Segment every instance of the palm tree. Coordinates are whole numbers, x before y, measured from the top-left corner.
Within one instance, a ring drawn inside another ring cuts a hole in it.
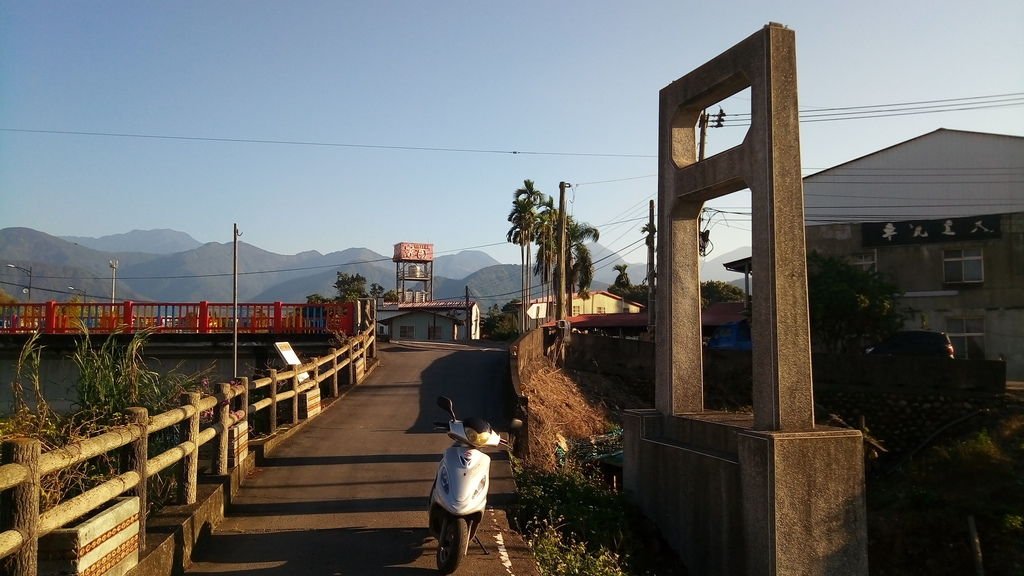
[[[553,271],[556,263],[558,220],[558,211],[554,204],[554,199],[548,196],[538,205],[537,222],[534,235],[534,241],[537,245],[536,257],[532,273],[541,277],[542,286],[546,286],[547,294],[550,301]]]
[[[567,297],[571,299],[574,287],[584,299],[589,298],[589,288],[593,280],[594,267],[590,252],[584,243],[588,241],[595,242],[599,241],[599,232],[597,228],[587,223],[575,221],[572,217],[568,217],[566,230],[567,240],[569,247],[569,261],[567,265],[567,284],[570,289]]]
[[[529,206],[529,216],[525,221],[526,226],[524,232],[526,236],[525,247],[524,280],[523,305],[524,329],[526,321],[526,311],[529,307],[532,280],[533,276],[531,272],[531,252],[529,245],[533,242],[538,221],[537,208],[543,204],[546,197],[541,191],[536,189],[532,180],[526,179],[523,183],[523,187],[517,189],[514,193],[515,202],[525,200]]]
[[[614,281],[615,286],[623,288],[628,288],[631,284],[628,274],[628,265],[624,263],[613,266],[613,270],[619,272]]]
[[[526,290],[526,264],[532,226],[532,221],[534,217],[533,206],[528,198],[518,198],[513,200],[513,207],[506,219],[512,224],[506,235],[507,241],[519,245],[521,254],[522,280],[522,294],[525,298]],[[520,332],[525,331],[525,307],[520,316]]]

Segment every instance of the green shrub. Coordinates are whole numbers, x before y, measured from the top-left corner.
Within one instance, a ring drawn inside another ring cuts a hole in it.
[[[545,574],[630,575],[658,574],[664,576],[686,574],[685,569],[662,544],[656,530],[623,496],[605,485],[588,469],[571,460],[564,467],[552,472],[515,465],[518,498],[513,517],[532,545],[539,564]]]

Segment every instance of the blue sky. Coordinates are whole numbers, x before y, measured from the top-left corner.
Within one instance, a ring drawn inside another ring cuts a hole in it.
[[[137,229],[174,228],[203,241],[229,242],[236,221],[246,242],[280,254],[365,247],[387,255],[398,241],[433,242],[439,254],[479,246],[503,262],[518,263],[519,251],[504,242],[513,191],[528,177],[545,193],[557,195],[560,179],[578,185],[569,193],[573,215],[601,228],[602,244],[623,252],[636,242],[656,187],[658,90],[774,20],[796,30],[800,109],[877,105],[1024,92],[1024,2],[1007,1],[801,2],[517,2],[168,2],[0,1],[0,227],[26,226],[56,235],[102,236]],[[1024,105],[1010,107],[802,124],[802,164],[808,174],[942,127],[1024,136]],[[713,233],[717,255],[749,243],[749,223],[738,218],[716,223]],[[709,133],[710,154],[739,141],[743,130],[724,128]],[[742,193],[715,201],[721,207],[749,207],[749,198]],[[724,104],[727,113],[750,111],[741,95]],[[174,138],[137,138],[28,131],[131,134]],[[331,146],[202,140],[207,139],[320,143]],[[645,257],[641,242],[626,260],[641,263]],[[469,152],[410,150],[399,147],[461,149]]]

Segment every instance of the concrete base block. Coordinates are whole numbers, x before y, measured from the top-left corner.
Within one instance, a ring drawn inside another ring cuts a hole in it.
[[[72,527],[57,529],[39,540],[39,574],[46,575],[122,576],[139,562],[139,497],[125,497],[116,499],[114,504]]]
[[[241,421],[230,427],[228,433],[228,467],[232,468],[236,467],[248,457],[248,421]]]
[[[299,417],[302,419],[309,419],[321,413],[321,396],[319,387],[315,387],[299,395]]]
[[[766,576],[796,574],[809,576],[868,575],[867,531],[862,434],[856,430],[818,428],[805,432],[765,432],[746,430],[737,437],[742,489],[744,535],[749,575]]]

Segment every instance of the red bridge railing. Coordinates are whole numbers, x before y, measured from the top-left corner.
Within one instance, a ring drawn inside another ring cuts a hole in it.
[[[192,303],[147,302],[95,303],[60,303],[52,301],[43,303],[7,304],[0,305],[0,334],[41,332],[45,334],[72,334],[87,331],[91,333],[134,332],[145,330],[176,333],[233,333],[233,305],[229,303],[196,302]],[[342,332],[346,334],[354,334],[356,303],[296,304],[275,302],[271,303],[247,303],[238,305],[238,333],[273,333],[290,334]]]

